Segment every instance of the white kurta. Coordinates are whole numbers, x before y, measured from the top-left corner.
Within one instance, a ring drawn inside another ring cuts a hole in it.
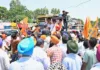
[[[9,69],[9,65],[10,65],[9,59],[6,52],[4,52],[1,48],[0,50],[0,70],[8,70]]]
[[[50,36],[47,36],[45,40],[44,41],[44,45],[43,50],[46,51],[47,51],[48,47],[49,49],[50,42],[50,38],[51,40]]]
[[[79,47],[78,54],[79,54],[83,57],[84,54],[86,49],[85,48],[83,45],[83,42],[79,42],[81,43],[78,43],[78,49]]]
[[[92,69],[90,70],[100,70],[100,62],[96,64],[92,67]]]
[[[12,63],[11,64],[9,70],[44,70],[43,66],[40,62],[36,62],[38,61],[31,59],[33,58],[27,57],[21,57],[19,60]]]
[[[47,58],[47,55],[45,51],[41,48],[36,46],[34,49],[33,53],[32,58],[42,63],[44,67],[45,70],[47,70],[47,69],[50,65],[50,60],[48,56]]]
[[[63,58],[61,59],[64,59],[66,57],[67,53],[66,54],[67,50],[67,44],[62,44],[59,46],[62,50],[63,54]]]

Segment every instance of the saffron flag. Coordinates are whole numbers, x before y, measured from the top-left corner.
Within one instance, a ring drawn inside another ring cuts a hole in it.
[[[97,16],[96,22],[93,28],[91,33],[91,37],[93,37],[97,38],[98,30],[98,18]]]
[[[27,17],[22,20],[23,22],[23,24],[28,24],[28,17]]]
[[[89,37],[89,33],[91,32],[92,28],[91,21],[90,23],[90,18],[88,18],[90,17],[86,18],[86,22],[85,23],[83,32],[84,38],[88,39]]]
[[[22,28],[20,32],[22,32],[20,33],[26,37],[27,35],[26,29],[24,28]]]
[[[27,36],[27,34],[26,30],[28,27],[28,17],[24,18],[21,22],[22,26],[21,33],[22,35]]]

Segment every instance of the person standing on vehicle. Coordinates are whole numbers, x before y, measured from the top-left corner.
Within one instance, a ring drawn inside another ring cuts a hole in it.
[[[52,31],[53,25],[51,22],[51,18],[47,18],[47,25],[49,29],[50,27],[50,31]]]
[[[64,27],[67,31],[68,24],[67,22],[68,18],[67,15],[69,12],[64,11],[62,12],[63,14],[62,15],[64,23]]]

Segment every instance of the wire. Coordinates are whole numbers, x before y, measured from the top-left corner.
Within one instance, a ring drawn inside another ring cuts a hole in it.
[[[88,0],[88,1],[83,2],[77,5],[76,7],[80,6],[81,5],[91,1],[92,0]]]
[[[91,1],[92,0],[88,0],[86,1],[80,3],[80,4],[68,7],[69,8],[74,8],[84,4]]]

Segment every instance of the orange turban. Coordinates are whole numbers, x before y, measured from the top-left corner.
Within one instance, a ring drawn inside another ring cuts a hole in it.
[[[59,42],[59,40],[56,36],[52,35],[51,38],[51,42],[55,44],[58,44]]]
[[[44,40],[46,39],[46,35],[41,35],[41,37],[40,38]]]

